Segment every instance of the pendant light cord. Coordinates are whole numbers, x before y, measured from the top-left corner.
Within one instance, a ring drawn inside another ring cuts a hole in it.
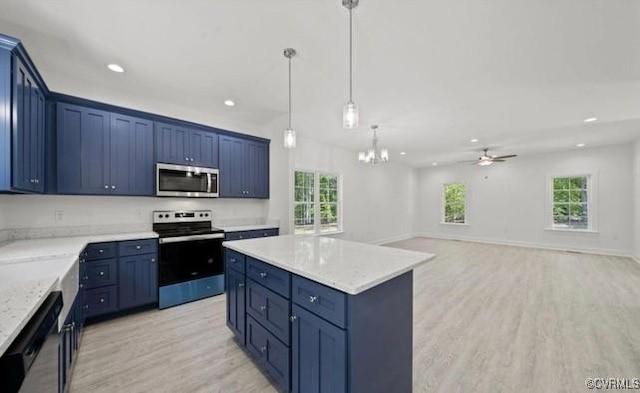
[[[291,58],[289,58],[289,86],[289,117],[288,115],[289,128],[291,131],[292,117],[292,88],[291,63]]]
[[[352,15],[352,10],[350,7],[349,12],[349,102],[353,102],[352,98],[353,86],[353,64],[352,66],[353,60],[352,61],[353,54],[353,38]]]

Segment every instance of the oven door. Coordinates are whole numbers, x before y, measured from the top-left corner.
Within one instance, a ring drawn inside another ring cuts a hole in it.
[[[159,246],[159,286],[164,286],[222,274],[224,273],[223,254],[222,248],[223,234],[215,235],[188,236],[176,238],[161,238]],[[216,238],[204,238],[202,237],[220,236]]]
[[[158,163],[156,169],[156,196],[187,197],[218,197],[219,170],[215,169],[168,164]]]

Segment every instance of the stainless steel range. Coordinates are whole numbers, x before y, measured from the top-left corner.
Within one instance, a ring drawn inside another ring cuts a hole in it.
[[[219,294],[224,292],[224,267],[222,243],[224,239],[224,230],[212,227],[212,212],[208,210],[196,211],[154,211],[153,229],[159,236],[159,305],[161,309]]]

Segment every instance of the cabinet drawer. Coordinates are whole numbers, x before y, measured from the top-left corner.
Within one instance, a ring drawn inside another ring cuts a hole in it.
[[[138,240],[126,241],[120,242],[118,246],[119,250],[119,256],[125,256],[145,254],[153,253],[157,253],[157,239],[146,239],[142,240]]]
[[[242,231],[238,232],[229,232],[225,233],[225,240],[229,241],[238,240],[248,239],[251,238],[250,233],[245,231]]]
[[[265,327],[271,333],[281,340],[288,346],[290,342],[289,330],[290,324],[289,319],[290,315],[289,308],[289,301],[281,296],[258,284],[254,280],[248,279],[246,285],[246,308],[247,312]]]
[[[87,317],[93,317],[117,311],[118,307],[117,294],[117,286],[113,285],[111,286],[85,290],[85,301],[84,305]]]
[[[81,256],[86,260],[92,260],[99,259],[112,258],[116,256],[116,242],[112,242],[108,243],[94,243],[87,246]]]
[[[246,349],[255,357],[259,364],[274,380],[279,390],[287,392],[290,388],[290,353],[289,349],[250,316],[247,316]]]
[[[344,328],[346,327],[346,294],[310,280],[294,275],[292,279],[292,301],[317,315],[338,326]]]
[[[283,270],[272,266],[247,256],[246,259],[246,275],[262,285],[283,296],[289,299],[290,279],[290,274]]]
[[[250,237],[253,238],[276,236],[280,235],[279,234],[279,229],[275,229],[271,228],[272,229],[254,230],[250,232]]]
[[[84,276],[81,277],[81,282],[86,289],[101,287],[116,284],[117,282],[117,259],[113,258],[108,259],[89,261],[84,263]]]
[[[245,274],[245,256],[235,251],[226,248],[225,251],[226,267],[231,268],[235,270],[240,273]]]

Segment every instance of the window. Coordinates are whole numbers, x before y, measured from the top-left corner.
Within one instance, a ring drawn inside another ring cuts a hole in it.
[[[590,176],[576,176],[572,177],[554,177],[552,181],[553,190],[552,201],[553,228],[558,229],[583,230],[588,230],[591,228],[590,211]]]
[[[464,184],[459,183],[444,184],[444,212],[443,223],[463,224],[466,223],[466,188]]]
[[[294,225],[296,234],[316,234],[336,232],[341,231],[340,179],[339,175],[308,171],[295,171],[294,178]]]

